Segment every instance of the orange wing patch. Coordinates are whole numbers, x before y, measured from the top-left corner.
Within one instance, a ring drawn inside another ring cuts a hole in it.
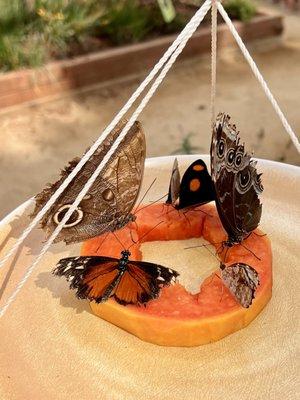
[[[200,188],[201,184],[200,180],[196,178],[195,178],[191,180],[189,186],[190,190],[193,192],[197,191]]]
[[[89,299],[96,299],[102,297],[105,291],[108,287],[115,279],[119,272],[117,268],[117,263],[113,262],[109,262],[101,266],[96,266],[92,268],[86,275],[83,280],[83,285],[87,285],[88,288],[86,294]]]
[[[204,170],[204,166],[200,165],[201,164],[197,164],[193,166],[193,170],[196,171],[200,171]]]
[[[156,297],[156,291],[153,292],[153,286],[152,277],[146,272],[137,266],[132,264],[129,262],[128,266],[128,270],[124,273],[119,284],[116,288],[114,294],[114,295],[118,302],[129,304],[127,303],[135,304],[142,303]]]

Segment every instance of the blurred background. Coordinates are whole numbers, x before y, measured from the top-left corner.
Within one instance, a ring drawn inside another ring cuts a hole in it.
[[[158,59],[202,3],[197,0],[0,0],[0,135],[1,139],[0,162],[0,218],[57,178],[59,171],[70,159],[83,153],[121,108]],[[140,117],[147,137],[147,156],[152,157],[179,154],[209,153],[210,140],[210,71],[209,32],[210,16],[208,15],[199,28],[193,43],[178,60]],[[300,5],[298,0],[275,1],[223,0],[223,5],[238,27],[252,55],[295,132],[300,131]],[[300,165],[300,159],[269,102],[240,52],[226,33],[220,16],[219,23],[220,34],[217,71],[217,110],[229,113],[239,129],[249,151],[254,151],[256,157]]]

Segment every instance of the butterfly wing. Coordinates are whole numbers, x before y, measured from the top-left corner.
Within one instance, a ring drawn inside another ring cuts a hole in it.
[[[145,145],[145,137],[140,125],[137,121],[130,130],[125,138],[104,169],[98,177],[76,210],[67,222],[56,239],[57,242],[63,240],[67,243],[82,241],[109,231],[113,231],[122,227],[131,219],[131,213],[139,193],[143,175],[146,150]],[[42,219],[41,226],[50,235],[62,219],[89,178],[96,169],[127,122],[123,120],[107,137],[59,198]],[[78,158],[70,162],[69,166],[64,169],[59,180],[45,189],[35,197],[36,204],[33,217],[40,211],[48,200],[79,162]]]
[[[221,276],[224,283],[237,300],[243,307],[248,308],[252,303],[253,299],[255,296],[255,292],[259,284],[259,277],[257,271],[249,265],[242,263],[236,263],[229,266],[222,266]]]
[[[88,257],[81,256],[83,257],[71,257],[60,260],[53,272],[56,276],[65,276],[70,285],[70,289],[76,289],[76,295],[78,298],[85,299],[99,303],[107,300],[112,293],[120,278],[120,274],[118,270],[118,264],[119,260],[114,258],[94,256]]]
[[[162,287],[170,285],[172,281],[174,281],[179,274],[175,271],[157,264],[140,261],[129,261],[128,263],[127,270],[122,277],[114,293],[114,298],[121,304],[142,304],[146,303],[150,300],[157,298]]]
[[[258,197],[263,189],[261,182],[261,175],[257,174],[256,167],[256,162],[252,161],[250,155],[245,151],[244,146],[239,143],[238,133],[235,126],[229,124],[230,116],[223,114],[219,114],[213,131],[211,147],[211,159],[212,179],[216,194],[216,204],[221,221],[231,241],[236,242],[240,242],[253,230],[257,227],[260,221],[262,206]]]
[[[177,158],[175,158],[172,170],[169,187],[167,201],[166,199],[166,204],[170,204],[175,207],[177,201],[179,197],[180,185],[180,174],[178,166],[178,162]]]
[[[176,209],[182,209],[188,207],[205,204],[211,201],[215,200],[215,195],[214,188],[211,177],[208,172],[207,167],[204,161],[200,159],[198,159],[189,166],[183,175],[182,180],[180,185],[179,196],[179,203]]]
[[[128,261],[126,270],[121,272],[118,268],[119,264],[119,259],[95,256],[89,257],[71,257],[60,260],[53,272],[56,275],[66,277],[70,284],[70,289],[76,289],[76,294],[78,298],[85,299],[99,303],[106,301],[109,297],[113,297],[121,304],[141,304],[157,297],[162,286],[168,285],[178,276],[177,272],[159,265],[140,261]]]

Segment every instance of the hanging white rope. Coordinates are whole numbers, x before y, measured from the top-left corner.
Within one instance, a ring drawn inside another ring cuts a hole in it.
[[[215,109],[216,89],[216,84],[217,52],[217,0],[212,0],[211,13],[211,124],[213,127],[215,120]]]
[[[184,48],[187,42],[199,25],[209,10],[211,5],[211,1],[207,0],[194,16],[190,22],[189,28],[182,37],[180,43],[167,62],[136,110],[125,126],[112,146],[78,195],[66,214],[62,220],[58,225],[48,240],[35,260],[28,269],[21,281],[17,285],[15,290],[0,310],[0,318],[4,315],[6,311],[30,276],[36,266],[47,251],[67,221],[73,213],[97,178],[100,173],[108,162],[136,120],[139,115],[147,104],[170,69],[177,58]]]
[[[289,124],[285,116],[281,110],[278,104],[267,85],[256,64],[252,58],[232,22],[229,17],[227,13],[220,2],[218,0],[217,5],[218,9],[223,18],[241,50],[245,58],[249,64],[255,76],[261,85],[267,97],[271,103],[282,124],[289,135],[298,152],[300,153],[300,144],[298,138]]]
[[[87,152],[60,186],[53,194],[48,201],[31,222],[4,257],[0,260],[0,270],[6,262],[15,252],[22,243],[51,207],[78,173],[104,140],[128,111],[144,90],[154,78],[187,35],[191,32],[195,32],[195,26],[197,27],[202,19],[201,16],[208,11],[204,11],[210,8],[211,0],[206,0],[202,7],[198,10],[175,40],[149,74],[140,85],[127,102]]]

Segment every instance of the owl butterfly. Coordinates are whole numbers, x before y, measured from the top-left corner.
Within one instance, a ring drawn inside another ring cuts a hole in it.
[[[218,212],[220,218],[223,226],[227,233],[228,237],[224,244],[226,247],[230,247],[241,242],[250,235],[253,230],[256,229],[260,222],[262,207],[258,197],[263,192],[263,187],[261,181],[261,175],[256,172],[256,162],[252,160],[250,155],[245,151],[244,144],[241,145],[235,125],[229,125],[230,116],[220,113],[217,118],[213,131],[211,146],[211,167],[212,179],[216,195],[215,199]]]
[[[135,219],[131,212],[139,194],[143,175],[146,150],[145,137],[140,123],[136,122],[129,131],[84,198],[64,226],[55,241],[64,241],[68,244],[74,242],[82,241],[109,231],[113,231],[121,228],[129,222]],[[94,172],[128,121],[122,121],[106,138],[54,204],[45,215],[41,222],[41,227],[50,235],[62,219],[89,178]],[[35,197],[35,207],[32,218],[40,211],[49,199],[79,162],[80,158],[74,158],[62,172],[59,180],[47,187]]]
[[[210,176],[207,170],[206,165],[202,159],[197,160],[190,165],[185,172],[181,181],[180,179],[180,175],[177,158],[176,160],[175,158],[172,170],[169,187],[168,196],[165,204],[170,204],[178,210],[205,204],[215,199],[214,187]]]
[[[156,264],[140,261],[129,261],[130,252],[127,250],[122,250],[120,259],[99,256],[83,257],[73,257],[60,260],[53,273],[59,276],[65,276],[70,283],[70,289],[76,289],[76,294],[78,298],[85,299],[99,303],[104,302],[111,296],[119,303],[123,305],[132,304],[143,304],[154,298],[158,297],[161,288],[170,284],[179,274],[175,271]]]
[[[222,262],[220,266],[221,270],[221,277],[223,282],[237,300],[243,307],[248,308],[252,303],[257,288],[259,284],[259,279],[257,271],[249,265],[242,263],[236,263],[229,266],[225,266]]]

